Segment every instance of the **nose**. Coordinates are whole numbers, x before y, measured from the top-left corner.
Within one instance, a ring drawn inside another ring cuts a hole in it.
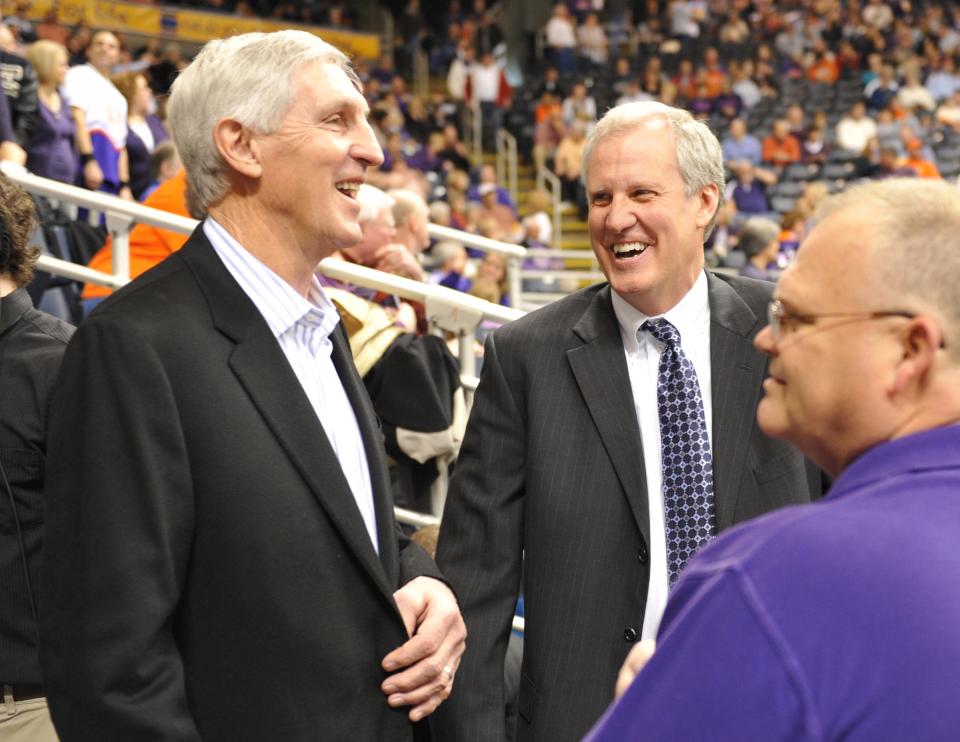
[[[357,133],[351,146],[351,154],[354,158],[363,162],[367,167],[375,167],[380,165],[384,160],[383,150],[377,140],[371,127],[368,122],[364,121],[362,126],[356,128]]]
[[[605,225],[607,229],[615,232],[622,232],[628,229],[637,222],[637,216],[635,210],[636,204],[623,194],[615,194],[612,198],[605,220]]]
[[[757,350],[768,355],[774,355],[775,347],[776,343],[774,339],[772,330],[769,324],[762,328],[760,332],[754,337],[754,345]]]

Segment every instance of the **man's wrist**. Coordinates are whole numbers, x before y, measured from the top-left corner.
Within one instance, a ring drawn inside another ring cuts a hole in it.
[[[91,153],[79,153],[79,159],[82,167],[84,167],[92,161],[94,160],[94,155]]]

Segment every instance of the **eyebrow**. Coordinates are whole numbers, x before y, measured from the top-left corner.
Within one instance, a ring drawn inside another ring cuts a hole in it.
[[[370,109],[368,104],[365,99],[357,100],[351,97],[343,96],[330,99],[324,99],[318,111],[323,115],[346,109],[359,111],[365,118],[370,115]]]

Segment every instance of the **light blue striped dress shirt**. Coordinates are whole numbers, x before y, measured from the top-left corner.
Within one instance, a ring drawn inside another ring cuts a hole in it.
[[[261,313],[293,370],[313,408],[339,461],[375,549],[379,553],[376,520],[368,463],[356,416],[332,360],[332,344],[330,337],[340,319],[338,312],[314,276],[307,299],[240,245],[220,224],[208,216],[204,223],[204,232],[227,269]]]

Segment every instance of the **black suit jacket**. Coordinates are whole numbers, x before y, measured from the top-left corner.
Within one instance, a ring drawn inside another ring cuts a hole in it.
[[[381,690],[381,658],[407,638],[391,593],[413,576],[439,573],[423,551],[404,539],[398,542],[383,451],[375,417],[355,370],[342,326],[333,336],[333,360],[356,413],[370,466],[378,526],[379,556],[374,550],[339,463],[296,377],[262,316],[229,274],[199,228],[181,251],[118,293],[82,324],[66,353],[52,422],[41,624],[41,663],[53,718],[63,742],[225,741],[404,740],[415,737],[404,711],[391,711]]]
[[[607,284],[586,289],[500,329],[488,339],[480,384],[446,505],[437,560],[458,592],[470,637],[454,691],[433,722],[438,740],[490,742],[504,737],[501,667],[523,568],[526,626],[520,694],[518,739],[551,742],[580,739],[612,700],[617,671],[642,628],[649,575],[649,519],[642,444],[621,337]],[[779,506],[806,501],[820,492],[819,474],[795,449],[760,433],[754,420],[767,360],[752,347],[753,336],[762,328],[772,283],[710,275],[714,482],[717,526],[721,529]]]

